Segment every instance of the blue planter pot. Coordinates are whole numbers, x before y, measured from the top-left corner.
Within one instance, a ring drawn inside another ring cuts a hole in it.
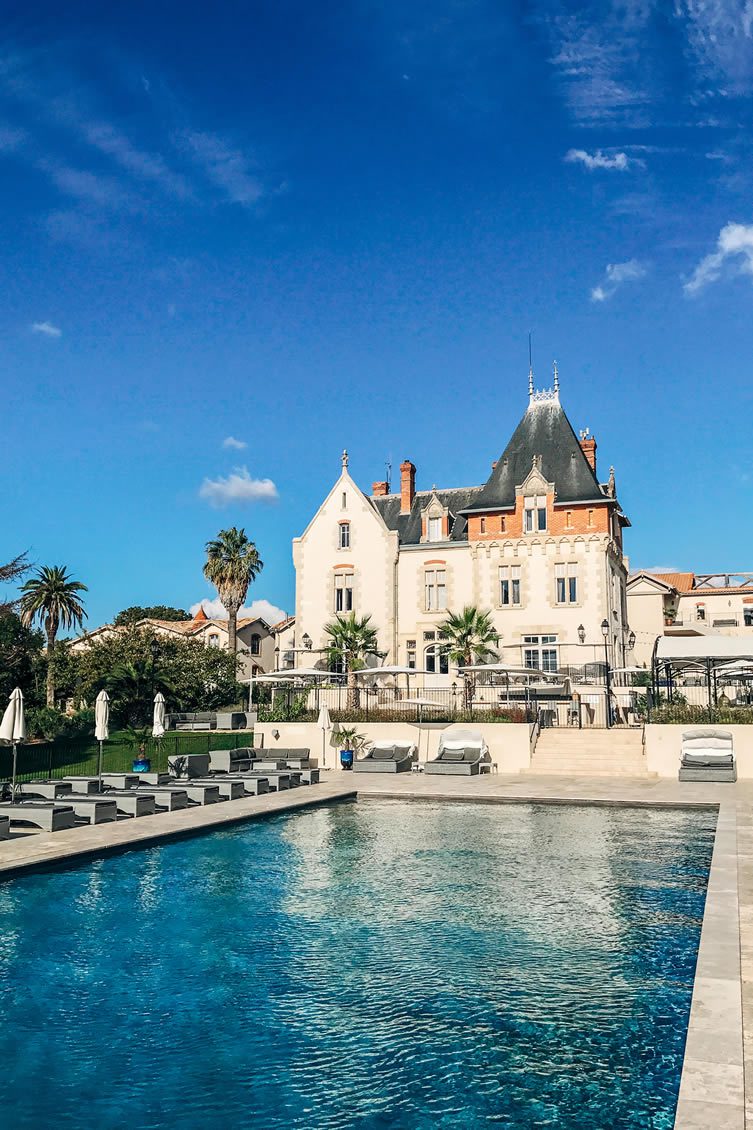
[[[151,772],[151,761],[148,759],[137,759],[132,762],[132,771],[136,773],[143,772]]]
[[[352,770],[353,766],[354,754],[352,750],[340,750],[340,759],[341,769],[346,770]]]

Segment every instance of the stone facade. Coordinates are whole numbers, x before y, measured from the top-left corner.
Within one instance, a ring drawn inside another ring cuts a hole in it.
[[[596,478],[596,441],[586,433],[576,438],[555,391],[531,394],[528,409],[486,483],[480,487],[416,490],[416,469],[410,459],[402,462],[400,488],[393,494],[386,482],[375,482],[368,497],[352,478],[345,452],[339,477],[303,534],[292,542],[296,579],[296,634],[312,640],[312,656],[323,666],[324,628],[336,613],[370,615],[388,664],[410,665],[425,673],[425,684],[448,685],[454,675],[442,652],[441,629],[448,610],[458,611],[468,604],[490,612],[500,637],[499,658],[505,663],[550,669],[604,660],[603,620],[609,624],[607,643],[610,664],[619,667],[630,661],[622,530],[629,523],[618,504],[613,471],[605,484]]]

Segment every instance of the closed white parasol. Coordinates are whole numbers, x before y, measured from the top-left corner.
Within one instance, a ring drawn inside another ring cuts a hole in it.
[[[323,767],[326,768],[326,744],[327,734],[333,727],[333,725],[328,707],[325,702],[320,709],[317,724],[322,731],[322,753]]]
[[[109,739],[109,697],[105,689],[98,693],[95,703],[95,737],[99,744],[98,770],[99,786],[101,792],[103,763],[103,743]]]
[[[15,804],[16,794],[17,762],[17,745],[26,738],[23,694],[18,686],[12,693],[7,707],[0,723],[0,740],[12,744],[13,753],[12,770],[12,783],[11,802]]]

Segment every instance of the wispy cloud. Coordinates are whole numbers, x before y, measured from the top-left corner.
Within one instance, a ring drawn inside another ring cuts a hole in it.
[[[245,441],[240,440],[231,435],[225,438],[222,443],[222,447],[227,449],[240,450],[246,449],[248,445]]]
[[[25,131],[17,128],[13,128],[0,125],[0,152],[9,152],[17,149],[25,140],[27,135]]]
[[[719,279],[727,265],[731,263],[739,273],[753,276],[753,224],[728,223],[721,230],[718,236],[716,250],[704,257],[696,267],[691,277],[684,285],[685,294],[694,295],[711,283]]]
[[[258,178],[251,170],[251,163],[248,157],[241,151],[216,134],[194,131],[187,131],[177,137],[185,144],[192,157],[209,181],[221,190],[229,201],[247,206],[256,203],[263,194],[262,184]]]
[[[62,331],[59,327],[48,321],[31,323],[31,330],[33,333],[52,338],[60,338],[62,335]]]
[[[644,277],[647,272],[647,267],[635,258],[621,263],[608,264],[605,273],[604,281],[591,290],[591,301],[596,302],[603,302],[612,297],[620,286],[627,282],[636,281]]]
[[[264,599],[256,599],[248,605],[241,608],[238,613],[238,619],[252,619],[261,618],[271,626],[286,618],[287,614],[283,609]],[[209,619],[227,620],[227,611],[218,598],[210,599],[206,598],[191,605],[189,609],[192,616],[196,615],[201,608]]]
[[[205,478],[199,490],[199,497],[207,501],[215,508],[221,508],[233,503],[250,503],[263,500],[270,501],[278,498],[277,486],[270,478],[258,479],[252,478],[247,468],[244,466],[236,468],[228,477],[219,477],[215,479]]]
[[[604,170],[627,171],[632,167],[641,167],[646,164],[642,159],[630,157],[624,151],[610,151],[606,152],[598,149],[591,153],[582,149],[570,149],[565,155],[564,159],[565,163],[581,163],[588,171]]]

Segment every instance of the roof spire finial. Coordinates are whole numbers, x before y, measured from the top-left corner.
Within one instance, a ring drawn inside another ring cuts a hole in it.
[[[528,384],[529,398],[533,399],[534,389],[534,379],[532,361],[532,334],[529,330],[528,340],[529,346],[529,379]]]
[[[553,372],[554,384],[553,386],[555,395],[558,396],[559,394],[559,378],[557,361],[554,359],[553,366]]]
[[[349,460],[347,449],[344,449],[342,455],[341,460],[343,469],[347,469]]]

